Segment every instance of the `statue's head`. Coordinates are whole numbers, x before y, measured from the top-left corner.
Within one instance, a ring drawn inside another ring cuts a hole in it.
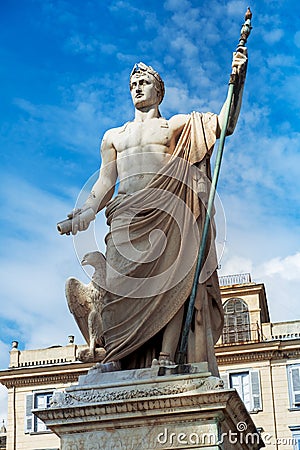
[[[157,91],[158,99],[158,103],[159,105],[162,101],[165,93],[164,83],[159,74],[151,67],[141,62],[136,64],[135,64],[130,75],[130,86],[131,88],[131,83],[132,77],[136,76],[137,77],[146,74],[152,78],[154,82],[155,90]]]

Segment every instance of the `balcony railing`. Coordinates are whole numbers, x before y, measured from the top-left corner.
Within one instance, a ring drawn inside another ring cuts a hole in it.
[[[244,284],[251,283],[251,277],[250,273],[244,273],[240,274],[228,275],[219,277],[219,282],[220,286],[227,286],[240,284]]]
[[[233,327],[229,326],[224,326],[222,334],[218,342],[217,341],[217,346],[225,346],[234,345],[246,343],[261,342],[263,339],[262,330],[258,323],[253,324],[248,325],[250,326],[245,325]]]

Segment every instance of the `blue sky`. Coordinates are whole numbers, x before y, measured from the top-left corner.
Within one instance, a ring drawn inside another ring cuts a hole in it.
[[[64,296],[64,281],[69,276],[76,276],[83,281],[87,280],[76,258],[72,238],[58,236],[55,225],[73,208],[78,194],[88,179],[99,167],[99,144],[105,130],[133,119],[133,111],[128,86],[129,74],[135,62],[143,61],[159,71],[166,84],[166,95],[160,109],[166,119],[177,113],[188,113],[194,110],[219,112],[226,95],[232,53],[236,47],[247,4],[244,0],[221,1],[155,0],[149,2],[133,1],[26,0],[22,2],[11,0],[0,5],[1,65],[1,204],[1,241],[2,304],[0,346],[2,368],[7,367],[11,340],[18,340],[21,348],[34,348],[66,343],[68,334],[74,334],[78,343],[83,341],[67,308]],[[275,321],[299,319],[300,265],[299,233],[300,229],[300,134],[299,130],[300,98],[300,6],[297,0],[257,0],[250,3],[253,14],[253,30],[248,42],[249,64],[241,115],[235,134],[227,139],[218,191],[226,216],[226,243],[221,262],[220,275],[251,271],[253,281],[266,283],[271,319]],[[97,238],[101,249],[105,233],[105,223],[102,215],[97,222]]]

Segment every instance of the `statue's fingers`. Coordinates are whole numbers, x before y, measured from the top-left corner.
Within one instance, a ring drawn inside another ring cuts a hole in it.
[[[239,62],[244,60],[245,58],[246,57],[242,54],[240,54],[237,52],[233,54],[233,64],[239,63]]]
[[[89,221],[87,220],[83,217],[79,216],[79,226],[78,230],[81,231],[83,231],[87,229],[89,225]]]
[[[80,213],[81,209],[80,208],[76,208],[72,210],[71,213],[70,213],[66,216],[70,219],[71,219]]]
[[[248,51],[247,47],[239,47],[238,49],[238,53],[239,53],[247,57]]]
[[[80,223],[80,231],[83,231],[87,229],[87,225],[85,220],[81,220]]]
[[[247,60],[247,56],[242,53],[238,53],[236,57],[239,61],[245,61]]]
[[[84,221],[81,216],[80,218],[79,216],[79,225],[78,229],[79,231],[83,231],[84,229]]]
[[[72,223],[72,234],[75,235],[76,235],[76,234],[78,230],[78,222],[75,218],[75,221],[73,218]]]
[[[91,221],[88,219],[87,218],[84,222],[85,226],[85,231],[89,226]]]

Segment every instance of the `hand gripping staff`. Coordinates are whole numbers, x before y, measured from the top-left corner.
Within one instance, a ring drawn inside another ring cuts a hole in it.
[[[225,120],[222,126],[212,180],[208,201],[204,225],[203,228],[194,278],[191,293],[189,299],[188,308],[181,339],[178,355],[178,364],[184,364],[187,348],[188,336],[192,321],[196,296],[198,283],[199,278],[204,261],[206,244],[207,240],[210,222],[210,217],[212,212],[217,184],[220,170],[224,146],[230,115],[231,106],[233,97],[234,89],[237,82],[237,75],[234,67],[230,76],[229,84],[226,102]],[[249,7],[248,8],[245,17],[245,21],[241,29],[239,42],[236,51],[239,52],[245,45],[252,29],[251,22],[252,14]]]

